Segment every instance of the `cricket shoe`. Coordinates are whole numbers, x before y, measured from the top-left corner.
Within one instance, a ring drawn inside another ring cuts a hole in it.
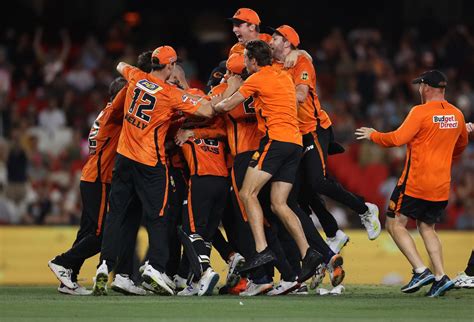
[[[147,294],[146,290],[140,287],[136,286],[132,280],[130,279],[128,275],[124,274],[116,274],[114,280],[111,284],[111,289],[117,292],[127,295],[145,295]]]
[[[75,289],[75,284],[72,280],[71,278],[72,274],[72,269],[69,269],[62,266],[54,263],[52,259],[48,262],[48,266],[53,273],[62,284],[71,289]]]
[[[330,278],[332,286],[335,287],[342,283],[344,279],[345,275],[345,271],[342,267],[343,263],[343,258],[340,254],[335,254],[331,259],[327,265],[327,268],[330,275]]]
[[[99,266],[96,272],[96,276],[93,279],[94,283],[93,290],[93,295],[97,296],[106,295],[107,295],[107,291],[108,275],[109,274],[107,265],[105,260],[103,260],[102,264]]]
[[[292,292],[293,291],[297,290],[300,286],[301,284],[296,281],[288,281],[280,280],[280,281],[276,287],[275,287],[266,294],[270,296],[285,295]]]
[[[214,287],[215,287],[219,280],[219,276],[210,266],[204,273],[201,278],[199,282],[199,287],[198,296],[208,296],[213,294]]]
[[[446,292],[454,287],[454,282],[450,280],[448,276],[444,275],[439,281],[434,281],[430,289],[426,294],[427,297],[436,297],[443,296]]]
[[[400,290],[404,293],[412,293],[417,292],[420,288],[424,286],[432,283],[435,281],[435,277],[432,273],[427,267],[423,272],[419,273],[417,273],[413,270],[412,274],[414,275],[412,277],[408,284],[404,285]]]
[[[148,264],[145,268],[142,275],[143,280],[147,283],[152,287],[154,293],[161,295],[174,295],[173,291],[167,284],[163,276],[165,274],[155,270],[152,266]]]
[[[74,282],[75,287],[73,288],[69,288],[63,284],[60,285],[57,290],[61,293],[64,294],[82,296],[86,295],[90,295],[92,294],[92,290],[88,290],[84,287]]]
[[[332,237],[326,239],[326,242],[331,250],[336,254],[340,252],[343,247],[349,242],[349,237],[341,230],[337,230],[336,235]]]
[[[364,213],[359,215],[361,219],[362,224],[363,224],[367,231],[369,240],[373,240],[375,239],[380,235],[381,231],[381,224],[378,217],[379,215],[379,211],[378,207],[374,204],[370,203],[365,203],[368,208],[368,210]]]
[[[474,276],[470,276],[465,273],[466,272],[461,272],[455,277],[453,281],[454,283],[454,287],[457,288],[474,288]]]
[[[273,287],[273,283],[265,283],[257,284],[252,281],[253,280],[248,280],[245,291],[239,293],[240,296],[255,296],[263,294],[265,294],[270,291]]]

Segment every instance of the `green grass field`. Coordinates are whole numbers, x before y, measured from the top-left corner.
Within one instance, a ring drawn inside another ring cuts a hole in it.
[[[443,297],[432,299],[423,297],[425,289],[415,294],[401,294],[399,287],[347,285],[345,294],[338,296],[318,296],[314,294],[303,296],[296,295],[277,297],[262,296],[250,298],[230,296],[196,297],[189,298],[152,296],[140,297],[123,296],[112,291],[105,297],[84,296],[80,297],[60,295],[54,287],[0,287],[0,321],[149,321],[319,321],[365,321],[369,320],[378,321],[474,321],[474,290],[452,290]]]

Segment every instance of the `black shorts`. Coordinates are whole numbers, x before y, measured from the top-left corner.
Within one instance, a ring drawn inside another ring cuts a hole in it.
[[[280,181],[293,184],[300,162],[302,154],[302,146],[292,143],[270,140],[266,136],[261,139],[259,149],[255,152],[250,161],[249,167],[258,167],[259,170],[266,172],[272,175],[272,181]]]
[[[434,224],[442,221],[444,215],[444,211],[449,201],[430,201],[417,198],[406,195],[404,192],[403,186],[396,186],[391,196],[388,209],[386,214],[388,217],[395,218],[396,214],[401,214],[416,220],[422,221],[427,224]]]

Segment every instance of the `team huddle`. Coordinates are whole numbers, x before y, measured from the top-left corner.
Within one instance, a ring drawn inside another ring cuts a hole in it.
[[[335,141],[329,116],[322,108],[316,92],[316,73],[310,55],[298,48],[300,40],[297,32],[287,24],[274,29],[272,35],[259,33],[260,19],[256,11],[241,7],[231,19],[238,42],[232,47],[221,74],[212,72],[209,93],[189,87],[173,47],[163,46],[141,54],[135,67],[121,62],[116,69],[122,76],[110,84],[111,101],[98,116],[89,134],[90,156],[83,169],[80,186],[83,208],[80,230],[71,249],[50,261],[48,265],[61,283],[58,289],[61,293],[81,295],[106,295],[110,271],[116,273],[110,288],[125,294],[144,295],[149,294],[189,296],[212,295],[220,277],[213,269],[210,254],[213,246],[228,265],[227,275],[219,293],[245,296],[299,294],[308,294],[308,286],[316,289],[327,273],[334,288],[344,281],[343,259],[339,252],[349,240],[325,206],[322,195],[341,203],[358,213],[371,241],[382,232],[377,206],[348,191],[326,173],[327,156],[344,152],[344,148]],[[435,198],[422,205],[428,214],[424,217],[412,211],[412,207],[420,208],[420,198],[428,195],[409,193],[413,183],[408,180],[409,159],[393,197],[395,207],[388,212],[398,214],[387,228],[414,268],[414,279],[402,291],[413,292],[425,285],[433,283],[430,296],[439,296],[453,286],[435,260],[435,274],[404,252],[394,232],[400,217],[408,216],[428,225],[434,225],[447,199],[442,186]],[[458,156],[467,144],[467,130],[456,123],[464,124],[463,115],[447,102],[436,115],[451,127],[443,128],[446,154]],[[131,279],[136,238],[141,222],[148,231],[149,248],[140,271],[143,282],[138,287]],[[77,284],[77,277],[84,260],[101,252],[92,292]],[[405,145],[411,137],[402,142],[368,128],[361,128],[356,133],[359,139],[367,138],[383,146]],[[327,238],[322,238],[309,216],[313,213],[318,217]],[[436,88],[443,80],[432,80],[429,75],[417,82]],[[275,267],[282,276],[277,284],[273,283]],[[424,116],[417,112],[418,127]],[[451,166],[451,157],[442,166]],[[413,132],[417,129],[404,128],[404,132]],[[221,224],[226,238],[219,228]]]

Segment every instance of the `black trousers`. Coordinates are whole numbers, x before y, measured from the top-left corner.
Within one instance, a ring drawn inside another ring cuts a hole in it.
[[[169,256],[168,227],[166,206],[168,190],[168,171],[165,165],[161,164],[152,167],[136,162],[117,153],[110,195],[110,208],[105,223],[101,254],[101,262],[105,260],[110,271],[115,266],[119,253],[124,241],[120,233],[120,225],[128,215],[127,208],[136,195],[142,206],[145,223],[149,239],[149,264],[159,271],[164,273]]]
[[[333,217],[327,210],[318,194],[327,196],[334,200],[343,204],[359,214],[363,213],[367,211],[367,207],[363,198],[348,191],[338,182],[327,175],[326,168],[329,143],[333,140],[333,135],[331,127],[327,129],[318,127],[316,140],[313,133],[308,133],[303,136],[303,156],[301,164],[304,179],[302,188],[303,192],[299,200],[303,208],[311,207],[320,221],[328,237],[333,237],[338,229],[337,223]]]
[[[183,208],[183,230],[191,239],[194,249],[198,255],[201,263],[203,272],[210,266],[210,259],[211,245],[221,220],[226,205],[228,190],[228,177],[212,176],[207,175],[205,176],[194,175],[190,177],[188,191],[187,203]]]
[[[85,260],[99,253],[101,248],[104,221],[106,216],[111,185],[106,183],[81,181],[80,186],[81,198],[83,207],[79,230],[71,249],[60,255],[56,256],[54,262],[65,267],[73,269],[72,281],[77,281],[77,276]],[[133,271],[133,257],[135,253],[135,244],[141,216],[141,207],[137,200],[130,204],[129,211],[130,215],[121,226],[121,234],[126,241],[120,251],[119,256],[120,260],[115,271],[119,274],[125,274],[132,275]]]

